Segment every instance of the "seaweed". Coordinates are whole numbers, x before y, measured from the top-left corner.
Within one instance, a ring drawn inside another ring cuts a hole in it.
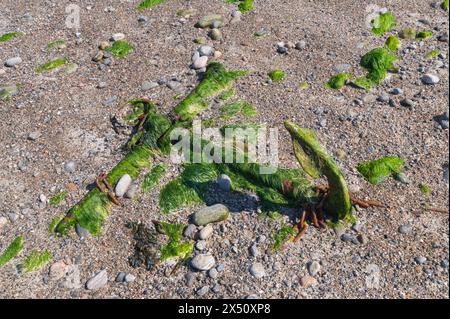
[[[357,167],[358,172],[368,181],[373,185],[377,185],[383,182],[386,178],[396,174],[400,173],[405,162],[404,160],[398,157],[394,156],[388,156],[376,160],[360,163]]]
[[[0,256],[0,267],[4,266],[8,262],[19,254],[23,248],[24,243],[23,238],[22,236],[19,236],[14,239],[6,249]]]
[[[61,222],[64,217],[65,216],[58,216],[54,218],[53,218],[48,227],[48,230],[50,234],[54,234],[57,226]]]
[[[396,37],[396,36],[392,35],[388,37],[385,43],[385,47],[391,51],[396,51],[400,48],[401,44],[400,40]]]
[[[144,0],[137,6],[137,10],[141,11],[145,11],[144,10],[163,3],[167,0]]]
[[[425,183],[421,183],[420,185],[420,189],[423,194],[428,194],[430,193],[430,189],[428,185]]]
[[[338,90],[342,88],[346,83],[346,82],[352,78],[352,74],[348,73],[340,73],[334,76],[327,82],[326,87],[332,89]]]
[[[23,273],[27,273],[35,271],[40,269],[46,265],[51,259],[52,257],[51,253],[47,250],[43,251],[39,251],[33,250],[30,254],[25,260],[21,269],[22,274]]]
[[[388,49],[384,48],[375,48],[367,53],[361,58],[360,65],[368,71],[368,75],[365,77],[360,77],[356,79],[353,83],[358,86],[367,89],[379,84],[384,80],[387,75],[388,71],[392,71],[396,70],[393,63],[397,60],[397,57],[391,53]]]
[[[63,45],[66,43],[65,40],[59,39],[60,40],[56,40],[51,42],[47,45],[47,49],[48,47],[49,49]]]
[[[390,12],[386,12],[376,17],[372,22],[372,32],[376,35],[380,36],[390,31],[394,28],[395,28],[397,24],[396,17]]]
[[[52,60],[41,65],[37,68],[37,72],[40,73],[47,71],[53,70],[58,68],[69,63],[69,59],[67,58],[59,58]]]
[[[224,119],[229,119],[236,115],[240,113],[247,117],[251,117],[257,115],[257,111],[255,107],[246,101],[240,100],[235,102],[228,104],[224,106],[219,110],[221,114]]]
[[[119,58],[123,58],[133,51],[134,47],[125,40],[118,40],[113,43],[111,47],[107,48],[106,50],[110,52],[115,56]]]
[[[25,35],[25,33],[21,32],[8,32],[10,33],[6,33],[0,36],[0,42],[5,42],[10,41],[15,38],[18,37]]]
[[[272,70],[272,71],[268,73],[269,78],[274,82],[280,82],[284,79],[285,75],[285,72],[277,69],[278,70]]]
[[[153,166],[150,172],[145,175],[142,184],[142,191],[145,193],[149,192],[155,185],[157,185],[167,169],[167,165],[163,164],[158,164],[154,166]]]
[[[433,32],[431,31],[421,31],[417,33],[416,38],[418,40],[423,40],[433,36]]]
[[[416,34],[417,36],[416,30],[415,30],[412,28],[406,28],[402,30],[399,35],[401,38],[406,39],[412,40],[416,39]]]
[[[183,231],[186,226],[183,224],[172,224],[164,222],[158,222],[160,230],[163,234],[167,235],[169,239],[167,243],[160,248],[161,254],[160,260],[162,261],[173,258],[179,258],[185,260],[192,254],[193,250],[193,243],[183,241]]]
[[[69,192],[63,191],[58,194],[54,196],[49,199],[49,204],[52,205],[57,205],[65,199]]]
[[[241,0],[238,6],[239,11],[243,13],[246,13],[252,10],[253,8],[253,0]]]
[[[295,227],[284,224],[283,224],[280,229],[276,232],[274,233],[273,238],[274,242],[273,247],[272,247],[274,251],[279,251],[286,242],[292,239],[296,232],[296,228]]]
[[[444,0],[441,5],[441,8],[446,11],[449,11],[449,0]]]
[[[160,209],[163,214],[167,214],[183,207],[189,206],[196,203],[203,203],[203,201],[196,191],[196,190],[184,184],[181,178],[178,178],[171,181],[165,185],[162,189],[160,193],[159,199],[159,203]]]
[[[426,55],[426,59],[433,59],[440,55],[441,53],[442,52],[438,49],[435,49],[431,51]]]

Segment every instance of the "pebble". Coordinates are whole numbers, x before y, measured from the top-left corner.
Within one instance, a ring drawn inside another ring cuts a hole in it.
[[[204,240],[200,240],[196,242],[195,247],[197,250],[202,251],[206,249],[206,241]]]
[[[217,183],[220,189],[227,192],[231,190],[231,184],[232,186],[231,180],[229,176],[225,174],[222,174],[218,177],[217,182]]]
[[[131,176],[127,174],[126,174],[122,176],[117,183],[115,188],[115,192],[117,197],[121,197],[126,193],[132,182]]]
[[[195,39],[194,38],[194,43],[199,44],[206,44],[207,40],[205,37],[199,37]]]
[[[124,272],[119,272],[117,276],[116,277],[115,281],[119,283],[123,283],[125,280],[125,276],[128,275]]]
[[[76,232],[80,239],[81,241],[89,236],[89,234],[88,230],[87,230],[77,223],[75,227]]]
[[[443,259],[445,260],[442,260],[440,264],[442,268],[447,269],[449,269],[449,260],[447,259]]]
[[[216,21],[218,21],[223,24],[223,20],[221,16],[217,14],[211,14],[213,15],[208,15],[203,17],[196,23],[196,27],[201,28],[207,28],[211,26]],[[216,26],[217,28],[217,24],[216,22]]]
[[[428,259],[422,256],[418,256],[414,258],[415,262],[420,265],[424,264],[427,260]]]
[[[295,44],[295,48],[298,50],[302,50],[305,49],[307,44],[306,41],[302,40],[300,41]]]
[[[117,41],[125,39],[125,35],[122,33],[116,33],[112,35],[111,40],[113,41]]]
[[[91,59],[95,62],[99,62],[103,60],[104,56],[104,55],[103,51],[100,51]]]
[[[199,57],[202,56],[212,56],[214,55],[214,51],[213,47],[207,45],[204,45],[200,46],[198,50],[197,50],[199,54]],[[193,56],[193,62],[198,59],[198,57],[195,58],[195,60]]]
[[[422,78],[422,82],[425,84],[429,85],[433,85],[439,83],[440,80],[438,76],[437,75],[429,74],[425,74]]]
[[[317,284],[317,280],[314,277],[307,275],[305,276],[304,276],[300,279],[300,283],[303,288],[307,288],[313,286]]]
[[[53,280],[58,280],[62,278],[66,275],[67,264],[63,261],[57,261],[50,266],[49,273],[49,277]]]
[[[225,268],[226,267],[222,264],[219,264],[216,268],[218,272],[223,272]]]
[[[125,195],[126,198],[131,199],[135,198],[135,197],[137,193],[139,188],[139,185],[135,183],[132,183],[126,192]]]
[[[312,261],[307,264],[307,268],[309,273],[311,276],[315,276],[320,272],[321,268],[321,267],[320,263],[316,261]]]
[[[345,242],[351,242],[355,244],[358,244],[359,243],[358,239],[354,236],[350,234],[345,233],[341,235],[341,240]]]
[[[355,223],[355,224],[351,226],[352,230],[356,231],[354,232],[359,232],[361,231],[363,227],[363,223],[359,222]]]
[[[40,136],[41,138],[41,133],[37,131],[29,133],[28,138],[30,140],[34,141],[38,139]]]
[[[404,99],[400,101],[400,104],[405,107],[411,108],[413,107],[415,103],[410,99]]]
[[[212,289],[213,292],[215,293],[219,293],[221,289],[221,286],[219,284],[215,284]]]
[[[159,86],[160,85],[156,82],[150,81],[146,81],[142,83],[141,88],[142,91],[147,91],[155,88]]]
[[[251,275],[256,278],[261,278],[265,276],[266,274],[264,267],[261,263],[260,263],[257,262],[252,264],[249,270]]]
[[[391,93],[395,95],[403,95],[404,92],[403,91],[401,88],[395,88],[391,90]]]
[[[7,218],[2,216],[1,218],[0,216],[0,233],[6,225],[8,221]]]
[[[104,106],[111,106],[115,103],[116,99],[116,98],[117,97],[113,96],[109,98],[105,101],[103,103]]]
[[[86,289],[91,290],[95,290],[99,289],[107,284],[108,278],[107,273],[108,272],[104,269],[97,273],[91,278],[87,281],[86,285]]]
[[[213,268],[208,271],[208,276],[213,279],[217,278],[218,274],[218,273],[217,269]]]
[[[192,215],[192,221],[195,225],[199,226],[203,226],[212,223],[223,221],[228,218],[229,214],[228,208],[222,204],[218,204],[209,206],[202,209]]]
[[[440,115],[434,117],[434,120],[440,125],[442,129],[448,129],[449,127],[449,113],[448,111]]]
[[[211,255],[203,254],[199,254],[192,258],[190,263],[193,268],[197,270],[204,271],[205,271],[209,270],[214,267],[215,263],[215,258]]]
[[[201,240],[205,240],[209,238],[212,234],[214,229],[213,229],[212,225],[209,224],[202,228],[199,233],[199,237]]]
[[[404,184],[409,184],[410,182],[410,181],[406,174],[402,172],[399,173],[394,175],[394,178],[398,181]]]
[[[125,278],[124,279],[125,282],[127,283],[131,283],[135,281],[136,279],[137,278],[133,275],[131,274],[126,274]]]
[[[188,272],[185,276],[186,284],[188,287],[192,287],[194,284],[194,282],[196,278],[196,274],[192,272]]]
[[[185,229],[183,233],[184,236],[188,238],[194,239],[197,232],[197,227],[193,224],[188,224],[188,225]]]
[[[258,248],[255,242],[250,248],[250,253],[253,257],[257,257],[259,254]]]
[[[209,37],[213,40],[217,41],[222,39],[222,33],[219,29],[215,28],[211,30],[209,34]]]
[[[68,289],[77,289],[81,287],[81,273],[79,267],[76,265],[69,265],[68,267],[67,265],[65,279],[62,286]]]
[[[6,60],[5,65],[5,66],[9,67],[13,67],[21,63],[22,63],[22,59],[19,57],[12,57],[14,58],[10,58]]]
[[[64,166],[64,170],[69,173],[71,173],[75,172],[76,168],[76,163],[73,161],[71,161],[67,163]]]
[[[142,15],[138,17],[138,22],[143,23],[148,22],[148,18],[149,17]]]
[[[196,291],[196,292],[198,296],[202,296],[208,293],[210,289],[210,287],[208,286],[204,286],[202,287]]]
[[[402,225],[398,228],[398,232],[402,234],[408,234],[412,232],[412,228],[411,225],[405,224],[406,225]]]
[[[208,60],[208,57],[206,56],[201,56],[194,61],[192,65],[193,68],[199,70],[197,69],[201,69],[206,68]]]

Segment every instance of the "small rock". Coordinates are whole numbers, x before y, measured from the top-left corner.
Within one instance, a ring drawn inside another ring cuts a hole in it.
[[[207,40],[205,37],[199,37],[195,39],[194,38],[194,43],[199,44],[206,44]]]
[[[428,259],[422,256],[418,256],[414,258],[415,262],[420,265],[424,264],[427,260]]]
[[[413,101],[409,99],[404,99],[400,101],[400,104],[405,107],[412,108],[414,105],[414,101]]]
[[[356,237],[359,243],[363,244],[367,243],[367,239],[365,235],[361,233],[356,236],[358,237]]]
[[[210,269],[214,267],[215,263],[215,260],[213,256],[204,254],[199,254],[192,258],[192,259],[190,263],[193,268],[197,270],[204,271],[210,270]]]
[[[215,284],[212,289],[213,292],[215,293],[219,293],[221,289],[221,286],[219,284]]]
[[[185,229],[183,233],[184,236],[188,238],[194,239],[197,232],[197,227],[193,224],[188,224],[188,225]]]
[[[214,268],[210,269],[208,272],[208,276],[213,279],[217,278],[218,275],[218,271]]]
[[[34,141],[38,139],[40,136],[41,138],[41,133],[37,131],[29,133],[28,138],[30,140]]]
[[[404,184],[409,184],[410,182],[406,174],[402,172],[395,174],[394,177],[396,180]]]
[[[49,273],[49,275],[50,279],[54,280],[58,280],[62,278],[66,275],[67,264],[63,261],[59,261],[54,263],[50,266]]]
[[[88,230],[87,230],[77,223],[75,228],[76,232],[80,239],[81,241],[89,236],[89,234]]]
[[[73,161],[71,161],[67,163],[64,166],[64,170],[69,173],[71,173],[75,172],[76,168],[76,163]]]
[[[159,86],[160,85],[156,82],[148,81],[146,81],[142,83],[141,88],[142,91],[147,91],[155,88]]]
[[[79,289],[81,286],[81,280],[80,278],[81,276],[79,267],[76,265],[69,265],[68,267],[67,265],[65,279],[62,285],[66,288],[71,290],[72,289]]]
[[[111,40],[111,41],[115,41],[113,42],[125,39],[125,35],[122,33],[116,33],[112,35]]]
[[[101,43],[100,41],[99,48],[101,50],[105,50],[109,48],[110,47],[110,43],[106,41],[102,41]]]
[[[195,69],[201,69],[206,68],[208,60],[208,57],[206,56],[201,56],[193,62],[192,67]]]
[[[109,98],[105,101],[103,103],[104,106],[111,106],[115,103],[116,99],[116,98],[117,97],[113,96]]]
[[[261,263],[260,263],[257,262],[252,264],[249,270],[252,276],[256,278],[261,278],[265,276],[266,274],[264,267]]]
[[[434,85],[438,83],[439,83],[440,80],[438,76],[437,75],[429,74],[425,74],[422,78],[422,82],[425,84],[430,85]]]
[[[300,283],[303,288],[307,288],[313,286],[317,284],[317,280],[314,277],[307,275],[305,276],[304,276],[300,279]]]
[[[361,231],[363,227],[363,223],[359,222],[356,223],[351,226],[352,230],[356,231],[354,232],[359,232]]]
[[[295,48],[298,50],[302,50],[306,48],[307,44],[306,41],[302,40],[300,41],[295,44]]]
[[[126,274],[125,278],[124,279],[125,282],[127,283],[131,283],[135,281],[136,277],[134,275],[130,274]]]
[[[213,56],[214,52],[214,51],[213,47],[207,45],[204,45],[200,46],[198,50],[197,50],[200,56]],[[194,60],[193,58],[194,63],[197,58]]]
[[[104,59],[104,55],[103,51],[99,51],[92,59],[92,61],[97,62],[99,62],[103,60]]]
[[[204,286],[202,287],[196,291],[197,295],[199,296],[203,296],[209,292],[210,288],[209,286]]]
[[[412,232],[412,228],[411,225],[405,224],[406,225],[402,225],[398,228],[398,232],[402,234],[408,234]]]
[[[210,27],[215,23],[216,28],[218,25],[216,21],[219,21],[219,25],[221,23],[223,24],[223,20],[221,16],[216,14],[211,14],[213,15],[208,15],[203,17],[196,23],[196,27],[201,28],[206,28]]]
[[[215,50],[214,54],[214,58],[216,59],[220,59],[222,56],[222,52],[221,52],[217,50]]]
[[[116,277],[115,281],[119,283],[123,283],[125,280],[125,278],[127,274],[124,272],[119,272],[117,276]]]
[[[206,249],[206,241],[204,240],[200,240],[196,242],[195,247],[197,250],[202,251]]]
[[[135,198],[137,191],[138,193],[139,185],[135,183],[132,183],[128,189],[125,194],[125,197],[131,199]]]
[[[199,237],[201,240],[205,240],[211,236],[213,232],[213,228],[212,225],[209,224],[202,228],[199,233]]]
[[[117,197],[122,197],[126,192],[130,186],[132,182],[131,176],[127,174],[126,174],[122,176],[117,183],[115,188],[115,192]]]
[[[320,263],[316,261],[312,261],[307,264],[307,268],[309,273],[311,276],[315,276],[320,272],[321,268],[321,267]]]
[[[195,225],[199,226],[203,226],[212,223],[223,221],[228,218],[229,214],[228,208],[222,204],[218,204],[209,206],[202,209],[192,215],[192,220]]]
[[[255,242],[250,248],[249,251],[250,249],[250,253],[253,257],[257,257],[259,254],[258,248]]]
[[[403,91],[401,88],[395,88],[391,90],[391,94],[398,95],[403,95],[404,92]]]
[[[441,115],[435,116],[434,119],[441,127],[443,129],[449,129],[449,112],[447,111]]]
[[[148,17],[143,15],[142,15],[138,17],[138,22],[140,23],[144,23],[148,22]]]
[[[192,272],[188,272],[185,276],[186,285],[189,287],[192,287],[194,284],[194,282],[196,278],[196,274]]]
[[[217,41],[222,39],[222,33],[219,29],[215,28],[211,30],[209,34],[209,37],[213,40]]]
[[[223,272],[225,268],[226,267],[222,264],[219,264],[216,268],[218,272]]]
[[[94,276],[87,281],[86,285],[86,289],[91,290],[95,290],[99,289],[107,284],[108,279],[107,275],[107,271],[104,269],[95,274]]]
[[[443,259],[445,260],[442,260],[440,264],[442,268],[447,269],[449,269],[449,260],[447,259]]]
[[[5,66],[10,67],[14,67],[21,63],[22,63],[22,59],[19,57],[12,57],[14,58],[10,58],[6,60],[5,65]]]
[[[390,99],[388,95],[387,94],[383,94],[379,96],[378,96],[377,100],[380,102],[385,103],[389,102],[389,98]]]
[[[218,177],[217,182],[217,183],[220,189],[221,189],[228,192],[229,191],[231,190],[231,186],[232,186],[231,180],[229,176],[224,174],[222,174]]]
[[[351,242],[355,244],[358,244],[359,243],[358,239],[354,236],[350,234],[345,233],[341,235],[341,240],[345,242]]]

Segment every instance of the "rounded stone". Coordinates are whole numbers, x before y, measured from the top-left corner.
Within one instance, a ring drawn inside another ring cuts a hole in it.
[[[203,46],[200,46],[198,50],[197,50],[200,56],[213,56],[214,52],[214,48],[210,46],[206,45],[201,45]],[[193,60],[194,62],[194,59]]]
[[[229,214],[228,208],[222,204],[218,204],[209,206],[202,209],[192,215],[192,221],[195,225],[199,226],[203,226],[212,223],[223,221],[228,218]]]
[[[225,174],[222,174],[218,177],[217,182],[217,183],[220,189],[221,189],[228,192],[229,191],[231,190],[232,183],[230,178],[229,176]]]
[[[201,69],[206,68],[208,60],[208,57],[206,56],[202,56],[200,57],[194,61],[192,65],[194,69]]]
[[[437,75],[429,74],[425,74],[422,78],[422,82],[425,84],[429,85],[433,85],[439,83],[440,80],[438,76]]]
[[[199,237],[201,240],[205,240],[209,238],[212,234],[214,229],[213,229],[212,225],[208,224],[210,225],[206,225],[205,227],[201,229],[199,233]]]
[[[12,57],[14,58],[10,58],[6,60],[5,65],[5,66],[9,67],[13,67],[21,63],[22,63],[22,59],[19,57]]]
[[[132,179],[130,175],[126,174],[122,176],[117,183],[115,189],[116,196],[121,197],[126,193],[132,182]]]
[[[64,166],[64,170],[69,173],[73,173],[76,169],[76,163],[73,161],[71,161],[67,163]]]
[[[249,270],[251,275],[256,278],[263,278],[266,274],[263,264],[257,262],[252,264]]]
[[[199,254],[192,258],[191,262],[190,263],[193,268],[197,270],[203,271],[207,271],[214,267],[215,263],[215,260],[213,256],[208,254]]]
[[[320,272],[321,268],[321,267],[320,263],[316,261],[311,261],[313,262],[309,262],[307,266],[308,271],[311,276],[315,276]]]
[[[101,288],[107,284],[108,280],[107,272],[105,268],[97,273],[91,278],[87,281],[86,285],[86,289],[91,290],[96,290]]]

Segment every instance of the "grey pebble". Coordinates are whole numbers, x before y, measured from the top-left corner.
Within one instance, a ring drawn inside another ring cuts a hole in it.
[[[76,168],[76,163],[73,161],[71,161],[67,163],[64,166],[64,170],[69,173],[71,173],[75,172]]]
[[[193,224],[188,224],[188,225],[185,229],[183,233],[184,236],[188,238],[194,239],[195,236],[197,232],[197,227]]]
[[[79,224],[77,223],[75,228],[76,232],[80,239],[81,240],[83,240],[89,236],[89,231],[84,228]]]
[[[120,283],[124,282],[126,274],[125,272],[119,272],[117,276],[116,277],[115,281],[119,283]]]
[[[401,225],[398,229],[399,233],[404,234],[408,234],[412,232],[412,228],[411,225],[407,224],[403,225]]]
[[[91,290],[95,290],[99,289],[107,284],[108,278],[107,273],[108,272],[104,269],[95,274],[94,276],[87,281],[86,285],[86,289]]]
[[[417,264],[421,265],[425,263],[427,260],[428,259],[422,256],[418,256],[414,258],[414,260]]]
[[[160,85],[156,82],[150,81],[146,81],[142,83],[141,88],[142,91],[147,91],[155,88],[159,86]]]
[[[13,67],[21,63],[22,63],[22,59],[19,57],[12,57],[14,58],[10,58],[6,60],[5,65],[5,66],[9,67]]]
[[[251,275],[254,277],[259,279],[260,278],[264,277],[266,274],[263,264],[259,263],[260,262],[256,262],[252,264],[249,270]]]
[[[312,261],[308,263],[307,266],[308,271],[311,276],[315,276],[320,272],[321,268],[321,266],[319,262],[315,261]]]
[[[216,268],[213,268],[208,271],[208,276],[213,279],[217,278],[218,274],[218,270],[217,272]]]
[[[209,292],[210,288],[209,286],[204,286],[202,287],[196,291],[197,295],[199,296],[203,296]]]
[[[229,176],[224,174],[222,174],[218,177],[217,181],[217,185],[218,183],[219,188],[225,191],[230,191],[231,189],[232,184],[231,180]]]

